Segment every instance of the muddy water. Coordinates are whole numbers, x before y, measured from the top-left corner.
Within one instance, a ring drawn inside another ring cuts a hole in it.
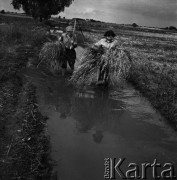
[[[166,163],[172,163],[175,168],[176,175],[177,165],[177,135],[164,119],[152,108],[148,101],[141,96],[131,85],[126,84],[118,90],[114,89],[107,92],[97,88],[93,88],[81,90],[74,89],[72,86],[68,85],[66,79],[59,76],[47,76],[38,70],[34,69],[26,69],[24,73],[27,78],[36,85],[38,97],[41,112],[49,117],[48,124],[48,130],[51,138],[52,150],[52,157],[57,163],[56,168],[58,180],[100,180],[104,179],[104,173],[105,169],[104,162],[104,158],[116,158],[116,162],[121,158],[126,158],[120,167],[124,174],[131,168],[127,167],[129,163],[135,163],[139,166],[140,178],[142,172],[141,163],[153,163],[155,158],[163,166],[158,168],[158,176],[164,170],[163,165]],[[152,176],[152,168],[147,168],[147,180],[155,179]],[[122,179],[117,173],[116,174],[116,179]]]

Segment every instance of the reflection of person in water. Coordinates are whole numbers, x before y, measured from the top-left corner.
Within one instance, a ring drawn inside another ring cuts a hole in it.
[[[67,118],[67,114],[64,112],[63,111],[60,115],[60,118],[65,119]]]
[[[48,88],[46,88],[44,99],[45,103],[49,105],[54,107],[56,111],[60,113],[60,118],[65,119],[70,115],[72,106],[72,97],[73,89],[68,85],[67,85],[65,81],[60,79],[61,82],[55,83],[52,82],[48,83]],[[61,89],[61,85],[63,86]]]
[[[96,143],[100,143],[102,141],[103,137],[102,131],[98,130],[99,131],[95,131],[97,132],[93,134],[93,139]]]
[[[71,98],[65,95],[64,95],[62,96],[61,96],[59,100],[57,109],[60,113],[60,118],[65,119],[70,115],[72,103],[71,105]]]
[[[109,98],[108,93],[98,92],[100,91],[96,92],[94,90],[95,94],[92,93],[90,99],[88,94],[86,97],[82,91],[83,95],[79,94],[79,96],[74,99],[72,117],[74,117],[76,121],[76,127],[79,132],[84,133],[94,128],[99,129],[93,135],[93,140],[98,143],[102,141],[104,134],[105,129],[106,131],[111,129],[111,132],[119,123],[119,118],[123,112],[124,111],[115,111],[115,109],[120,109],[123,104],[121,101],[114,100]]]

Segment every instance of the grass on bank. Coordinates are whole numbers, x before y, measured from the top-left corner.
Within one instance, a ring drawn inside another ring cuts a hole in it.
[[[46,33],[47,29],[42,25],[35,22],[15,21],[12,18],[0,25],[0,173],[0,179],[4,180],[9,179],[50,179],[51,166],[49,161],[49,153],[50,149],[49,144],[49,140],[45,133],[45,126],[46,118],[41,115],[37,106],[35,94],[35,88],[27,82],[22,80],[18,75],[18,72],[24,67],[25,67],[30,58],[37,61],[38,59],[38,53],[43,44],[48,40]]]
[[[3,112],[0,116],[1,118],[0,124],[3,129],[1,129],[0,138],[1,142],[0,155],[0,177],[2,180],[11,179],[50,179],[50,176],[52,168],[50,158],[50,149],[49,138],[46,134],[46,117],[43,117],[38,108],[35,95],[35,88],[30,83],[26,83],[23,87],[18,83],[22,83],[14,77],[14,78],[7,82],[3,82],[3,87],[0,91],[0,98],[5,98],[6,100],[2,102],[0,110]],[[18,97],[20,93],[20,98]],[[12,127],[9,129],[8,127]]]
[[[46,35],[47,29],[43,28],[40,24],[36,24],[35,22],[20,23],[21,22],[14,22],[12,23],[5,23],[1,25],[0,26],[0,80],[2,80],[9,77],[15,73],[19,72],[20,67],[24,66],[30,57],[38,59],[38,54],[41,47],[44,43],[48,40]]]
[[[162,37],[134,36],[130,37],[130,43],[125,44],[125,48],[129,49],[129,51],[133,58],[135,63],[132,70],[130,77],[128,80],[134,84],[150,101],[154,107],[160,111],[176,131],[177,129],[177,50],[177,40],[174,35],[174,38],[168,38],[168,34],[166,37],[165,35]]]

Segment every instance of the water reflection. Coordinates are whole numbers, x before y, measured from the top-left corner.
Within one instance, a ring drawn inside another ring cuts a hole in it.
[[[72,116],[76,121],[76,129],[81,133],[86,133],[92,130],[93,130],[92,137],[93,141],[96,143],[101,143],[102,140],[104,136],[104,131],[107,129],[108,125],[114,124],[113,125],[112,127],[115,127],[115,124],[118,124],[119,118],[123,112],[124,110],[120,107],[124,105],[122,103],[108,98],[108,92],[101,92],[97,90],[98,91],[95,91],[77,92],[75,98],[73,99],[73,103]],[[113,111],[114,109],[118,109],[118,107],[120,111]]]
[[[132,89],[130,90],[110,91],[110,92],[97,89],[76,90],[71,86],[68,85],[65,80],[61,78],[59,82],[48,81],[46,88],[41,83],[40,93],[42,93],[43,99],[42,104],[46,104],[48,107],[52,108],[59,113],[58,116],[59,119],[66,119],[72,117],[75,121],[75,126],[76,130],[80,133],[87,133],[93,129],[93,138],[94,142],[100,143],[104,137],[104,133],[108,132],[112,134],[116,134],[121,137],[130,139],[139,140],[153,141],[155,142],[159,140],[158,135],[153,138],[151,131],[147,131],[147,128],[151,128],[154,133],[161,133],[161,131],[156,131],[156,125],[160,126],[160,121],[155,121],[154,118],[155,112],[151,109],[147,103],[141,102],[139,97]],[[149,122],[143,125],[143,121]],[[164,134],[160,136],[164,139]],[[150,125],[152,122],[153,126]]]
[[[93,139],[96,143],[100,143],[102,141],[103,137],[103,132],[100,130],[96,130],[96,131],[93,135]]]
[[[60,86],[55,83],[57,82],[49,82],[48,81],[47,86],[44,90],[43,86],[45,84],[41,84],[41,88],[40,92],[44,93],[43,94],[43,103],[47,104],[50,108],[52,107],[55,111],[60,113],[60,114],[59,118],[64,119],[65,119],[69,116],[70,116],[72,108],[72,103],[73,91],[72,87],[67,85],[64,79],[62,80],[60,80]],[[62,85],[62,89],[61,87]]]
[[[137,141],[143,141],[157,143],[161,138],[161,146],[164,146],[163,141],[167,144],[167,134],[172,133],[167,127],[164,122],[158,114],[153,110],[148,102],[144,98],[140,97],[140,94],[131,87],[127,86],[126,89],[114,90],[108,91],[104,91],[99,89],[95,89],[75,90],[72,86],[68,85],[65,79],[60,77],[58,80],[50,78],[45,81],[37,81],[36,83],[38,87],[39,95],[42,100],[41,104],[46,108],[44,111],[51,111],[51,109],[58,112],[57,117],[58,120],[61,119],[65,120],[71,117],[74,121],[75,129],[79,133],[88,133],[92,130],[92,140],[97,143],[101,143],[103,140],[106,132],[117,135],[122,138]],[[176,142],[176,137],[174,134],[173,138]]]

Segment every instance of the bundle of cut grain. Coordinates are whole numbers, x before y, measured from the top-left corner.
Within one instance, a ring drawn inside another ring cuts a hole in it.
[[[131,59],[129,53],[125,50],[121,48],[115,47],[117,48],[107,50],[102,48],[97,49],[89,48],[86,52],[81,59],[79,66],[74,72],[70,80],[72,83],[78,86],[85,86],[97,83],[97,80],[98,82],[100,76],[104,83],[110,85],[114,85],[120,83],[121,80],[125,79],[129,76],[129,72],[132,64]]]
[[[39,64],[38,63],[38,67],[42,62],[46,63],[46,64],[50,69],[50,67],[54,70],[58,70],[61,66],[64,61],[66,60],[65,55],[66,57],[65,48],[65,47],[63,43],[59,41],[55,41],[57,42],[49,42],[45,43],[40,52],[39,55],[40,60],[41,60]]]

